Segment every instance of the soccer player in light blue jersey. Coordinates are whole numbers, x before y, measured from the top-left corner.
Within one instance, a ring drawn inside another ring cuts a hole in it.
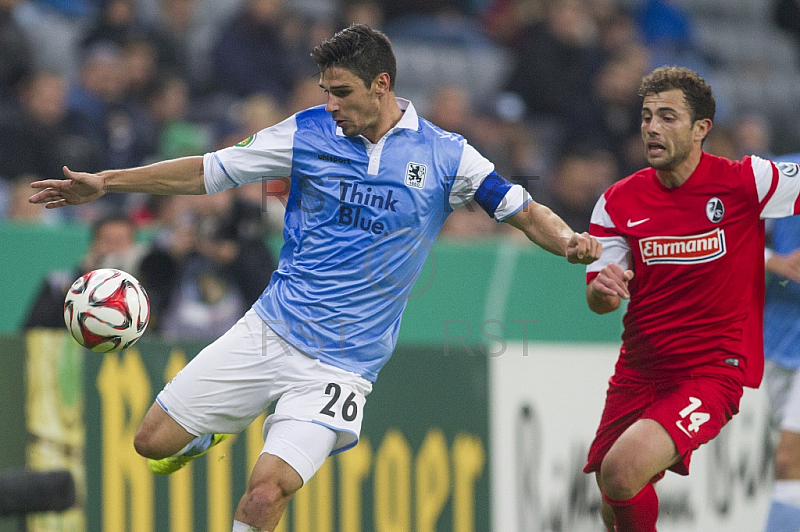
[[[158,395],[135,436],[134,445],[156,473],[169,474],[223,439],[225,434],[240,432],[275,401],[275,411],[264,424],[265,444],[235,514],[234,531],[274,530],[289,499],[320,467],[328,455],[353,447],[358,441],[365,398],[395,346],[403,309],[432,243],[450,212],[473,199],[492,217],[522,230],[532,242],[572,263],[588,264],[600,257],[601,245],[586,233],[577,234],[548,208],[533,201],[522,187],[507,182],[463,137],[442,130],[418,116],[411,102],[394,97],[395,58],[386,36],[363,25],[353,25],[316,47],[311,54],[320,70],[320,85],[327,98],[326,105],[308,109],[233,146],[201,157],[187,157],[138,168],[89,174],[63,169],[67,179],[37,181],[31,201],[53,208],[93,201],[108,192],[142,192],[154,194],[203,194],[258,181],[291,176],[279,266],[262,296],[231,330],[203,350]]]
[[[765,254],[767,272],[771,273],[767,283],[764,316],[765,387],[769,396],[773,415],[773,424],[780,432],[774,459],[775,482],[765,532],[800,531],[800,217],[775,219],[770,229],[771,243]],[[776,161],[800,162],[800,153],[772,159]]]

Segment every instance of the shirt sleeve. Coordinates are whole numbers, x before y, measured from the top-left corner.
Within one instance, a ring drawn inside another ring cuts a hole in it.
[[[800,168],[796,162],[774,162],[752,155],[751,160],[753,174],[755,179],[762,219],[785,217],[800,213]]]
[[[249,183],[283,178],[290,175],[292,165],[294,136],[297,129],[296,118],[293,116],[280,123],[260,131],[251,137],[233,146],[205,154],[203,159],[205,187],[208,194]]]
[[[476,191],[485,177],[494,171],[494,164],[484,157],[473,147],[465,142],[464,147],[458,169],[450,192],[449,201],[452,208],[456,209],[464,206],[473,199]]]
[[[591,282],[604,267],[612,263],[618,264],[624,270],[632,269],[632,258],[630,245],[624,235],[615,225],[607,211],[607,204],[605,195],[601,195],[596,204],[592,214],[590,225],[590,235],[594,236],[603,246],[600,258],[587,266],[587,283]]]
[[[524,188],[517,184],[512,184],[494,172],[494,165],[469,144],[465,143],[459,167],[449,197],[450,206],[454,209],[460,208],[475,199],[487,213],[498,221],[502,221],[522,209],[531,199],[530,195]]]

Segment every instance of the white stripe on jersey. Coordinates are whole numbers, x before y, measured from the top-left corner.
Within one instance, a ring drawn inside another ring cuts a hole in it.
[[[205,187],[208,194],[216,193],[241,184],[277,179],[289,176],[292,166],[294,135],[297,129],[296,118],[293,116],[277,124],[259,131],[251,144],[245,147],[233,146],[204,155],[204,173]],[[236,169],[236,174],[228,174],[232,169]]]
[[[624,270],[628,270],[632,268],[632,260],[631,249],[626,238],[619,236],[613,237],[596,237],[603,247],[601,257],[596,261],[587,266],[587,273],[599,272],[604,267],[612,263],[616,263]]]
[[[758,194],[758,201],[761,202],[767,194],[771,188],[773,175],[772,164],[766,160],[756,156],[752,156],[751,161]]]
[[[601,257],[596,261],[587,266],[587,273],[593,273],[598,272],[609,264],[614,263],[618,264],[624,271],[632,268],[632,260],[631,249],[627,240],[621,236],[612,236],[610,237],[596,237],[603,247]],[[606,210],[606,202],[605,195],[601,195],[596,204],[591,217],[591,223],[597,225],[607,228],[614,228],[616,227]]]
[[[520,184],[514,184],[508,191],[496,209],[493,217],[498,221],[502,221],[516,213],[525,205],[532,200],[530,194]]]
[[[616,227],[606,210],[606,201],[605,194],[602,194],[597,201],[591,216],[590,223],[601,226],[605,228],[614,228]]]
[[[761,219],[786,217],[794,214],[794,207],[800,193],[800,176],[795,165],[780,166],[776,165],[778,169],[778,182],[776,190],[764,206],[761,212]],[[773,178],[773,162],[755,156],[751,156],[752,165],[758,191],[759,202],[764,199],[772,186]]]
[[[473,147],[464,141],[464,147],[457,172],[449,197],[449,203],[453,209],[457,209],[466,205],[469,201],[473,199],[475,193],[484,179],[495,169],[494,164],[484,157]]]

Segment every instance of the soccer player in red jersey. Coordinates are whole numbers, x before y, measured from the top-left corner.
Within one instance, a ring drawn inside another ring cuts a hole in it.
[[[603,243],[601,259],[587,267],[587,303],[592,311],[601,314],[616,310],[628,298],[620,355],[609,384],[604,411],[584,471],[595,473],[603,498],[601,513],[608,530],[622,532],[654,532],[658,513],[658,499],[653,485],[668,469],[686,476],[693,450],[717,436],[722,426],[736,414],[744,386],[758,387],[763,373],[762,317],[764,301],[764,219],[800,214],[800,177],[796,163],[775,163],[752,155],[737,162],[705,153],[702,147],[714,119],[715,103],[710,86],[692,70],[663,66],[644,78],[639,92],[643,98],[641,132],[649,167],[614,184],[599,198],[592,216],[590,233]]]

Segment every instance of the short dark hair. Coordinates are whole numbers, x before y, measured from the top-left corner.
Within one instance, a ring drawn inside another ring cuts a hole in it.
[[[106,225],[115,224],[126,224],[130,229],[132,234],[135,236],[136,230],[134,225],[131,219],[121,214],[115,213],[102,216],[91,223],[91,237],[92,241],[96,240],[99,233]]]
[[[363,81],[368,88],[377,75],[384,72],[388,73],[390,80],[390,90],[394,90],[396,74],[396,61],[388,36],[363,24],[354,24],[336,33],[332,38],[321,43],[312,50],[311,56],[319,68],[320,73],[329,68],[335,67],[347,69],[352,72]]]
[[[693,122],[697,120],[708,119],[713,121],[716,108],[716,104],[711,87],[706,81],[695,72],[689,69],[681,67],[669,67],[665,66],[657,69],[643,78],[638,94],[643,97],[648,95],[676,89],[681,90],[689,108]]]

